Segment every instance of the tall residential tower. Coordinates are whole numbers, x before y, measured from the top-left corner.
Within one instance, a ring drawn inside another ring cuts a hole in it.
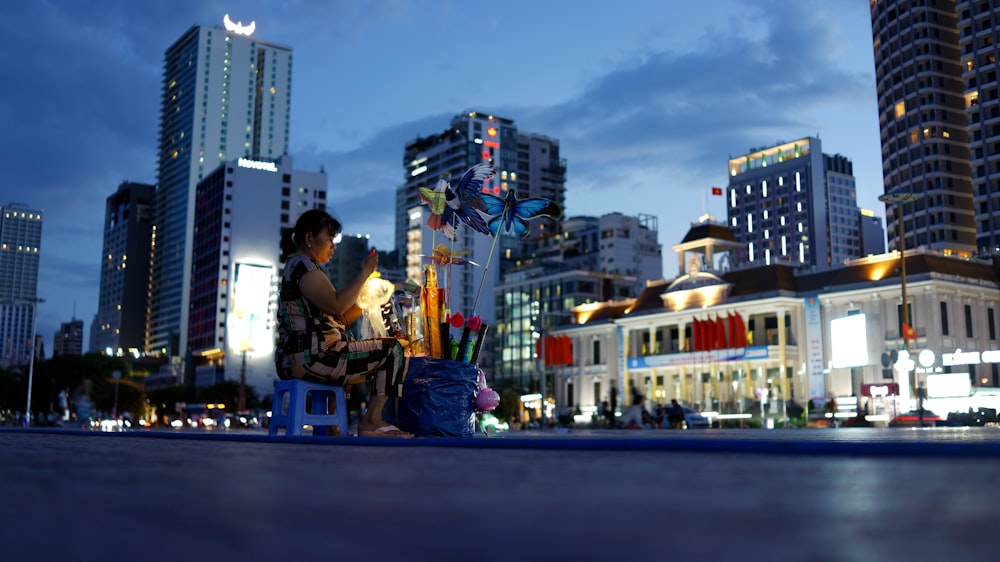
[[[31,209],[22,203],[13,203],[0,207],[0,368],[29,364],[33,347],[37,296],[38,274],[43,216],[42,211]]]
[[[227,160],[244,157],[258,161],[272,161],[288,153],[292,58],[291,48],[265,42],[243,34],[249,26],[239,26],[232,31],[221,28],[195,25],[165,51],[158,158],[158,185],[155,198],[152,273],[149,327],[149,351],[182,357],[186,354],[190,303],[196,185],[207,175]]]
[[[147,341],[146,322],[150,272],[149,268],[152,227],[152,204],[155,187],[151,185],[123,181],[115,193],[106,199],[98,310],[89,348],[110,355],[145,350]]]
[[[996,72],[998,5],[990,1],[975,2],[894,0],[871,1],[872,32],[882,153],[884,192],[905,191],[921,196],[902,205],[904,248],[924,247],[949,254],[966,255],[996,251],[998,229],[991,222],[1000,209],[1000,200],[995,195],[1000,189],[996,144],[1000,139],[1000,129],[993,122],[1000,116]],[[900,248],[900,228],[893,209],[886,209],[889,249]],[[977,240],[977,220],[980,227]]]
[[[738,265],[768,265],[775,263],[817,268],[840,267],[848,260],[863,255],[860,242],[861,216],[857,204],[852,162],[844,156],[823,154],[820,138],[807,137],[789,142],[752,150],[748,153],[729,160],[729,184],[726,203],[729,225],[736,237],[745,246],[733,257]]]

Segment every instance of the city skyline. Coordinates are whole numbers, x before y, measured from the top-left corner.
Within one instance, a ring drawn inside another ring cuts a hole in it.
[[[89,325],[97,308],[104,200],[124,181],[154,182],[163,53],[191,24],[222,25],[223,16],[256,25],[255,38],[292,47],[294,55],[290,144],[297,168],[329,173],[329,209],[344,222],[346,231],[370,233],[375,247],[392,249],[393,191],[404,182],[402,155],[406,141],[438,131],[441,123],[466,110],[488,111],[515,120],[522,129],[559,139],[568,166],[566,216],[647,213],[659,217],[661,243],[667,248],[680,241],[692,221],[707,211],[724,220],[723,200],[709,195],[711,185],[726,185],[728,157],[776,141],[818,134],[827,153],[844,155],[854,163],[859,205],[884,217],[878,123],[868,3],[843,0],[808,7],[776,1],[715,1],[695,6],[636,1],[628,12],[615,5],[596,4],[508,2],[496,10],[472,13],[457,3],[391,2],[285,5],[263,2],[240,3],[238,11],[222,2],[19,2],[9,7],[2,41],[5,52],[18,54],[0,61],[0,67],[15,85],[0,106],[8,130],[3,147],[9,163],[0,172],[3,203],[21,202],[45,212],[40,268],[38,331],[50,351],[53,333],[74,314]],[[675,256],[666,251],[664,276],[675,276]]]

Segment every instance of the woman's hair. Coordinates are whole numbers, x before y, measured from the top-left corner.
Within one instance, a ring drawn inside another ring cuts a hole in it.
[[[341,223],[325,211],[317,209],[312,209],[301,214],[293,228],[285,229],[282,233],[280,245],[281,249],[281,262],[285,261],[289,255],[297,251],[299,242],[304,241],[307,233],[311,233],[315,236],[327,230],[330,236],[335,236],[341,232]]]

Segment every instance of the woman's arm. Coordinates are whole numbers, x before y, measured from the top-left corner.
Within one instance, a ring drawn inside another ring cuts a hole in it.
[[[356,303],[344,313],[342,317],[346,326],[349,326],[359,319],[362,314],[362,310]]]
[[[356,314],[355,318],[361,314],[356,302],[364,283],[376,268],[378,262],[377,255],[369,255],[363,260],[361,270],[356,277],[339,291],[334,287],[325,273],[319,269],[311,270],[302,276],[299,283],[303,296],[322,311],[329,314],[345,316],[347,325],[351,323],[349,315]],[[351,308],[358,310],[355,314],[351,312]]]

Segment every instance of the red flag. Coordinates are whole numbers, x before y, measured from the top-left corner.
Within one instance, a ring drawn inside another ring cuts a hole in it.
[[[904,340],[910,340],[917,341],[917,335],[915,329],[907,323],[902,323],[902,328],[903,336]]]
[[[732,348],[739,347],[735,318],[735,317],[731,311],[727,313],[728,342],[728,348]]]
[[[702,327],[702,323],[696,317],[693,320],[692,341],[693,339],[692,348],[693,351],[701,351],[703,344]]]
[[[711,188],[711,194],[714,196],[723,196],[723,188],[714,186],[712,187]]]
[[[748,343],[746,327],[742,315],[739,313],[735,313],[737,330],[737,347],[747,347]]]
[[[563,342],[562,348],[563,350],[562,357],[563,360],[562,365],[573,365],[572,342],[569,336],[566,335],[562,336]]]
[[[716,343],[718,349],[724,349],[729,348],[727,344],[726,339],[725,327],[722,319],[716,316],[715,322],[716,332]]]

